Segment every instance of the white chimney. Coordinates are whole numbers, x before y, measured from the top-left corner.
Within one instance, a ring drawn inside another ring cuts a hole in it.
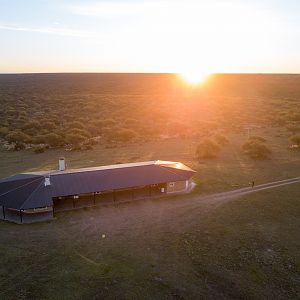
[[[63,157],[59,159],[59,171],[64,171],[65,169],[65,160]]]
[[[48,177],[45,177],[45,182],[44,183],[45,187],[48,186],[52,185],[51,184],[50,180],[50,176],[46,176]]]

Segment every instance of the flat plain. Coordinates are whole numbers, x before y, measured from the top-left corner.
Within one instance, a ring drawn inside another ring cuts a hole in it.
[[[291,138],[300,132],[300,75],[216,75],[200,87],[188,86],[172,74],[49,74],[39,75],[0,75],[1,126],[0,177],[6,177],[19,172],[57,168],[57,161],[60,156],[66,157],[68,168],[73,168],[158,159],[180,161],[197,171],[194,179],[197,185],[192,194],[113,205],[58,214],[53,222],[20,226],[0,221],[0,298],[7,299],[262,299],[296,299],[300,297],[300,244],[299,233],[300,197],[299,183],[258,192],[220,203],[203,201],[203,197],[248,186],[253,179],[256,185],[300,176],[300,152],[298,148],[291,149]],[[204,139],[213,140],[220,136],[226,137],[227,143],[220,146],[220,151],[214,159],[200,159],[196,154],[197,145]],[[251,159],[241,147],[250,137],[260,137],[272,152],[267,159]],[[55,145],[41,139],[41,135],[50,136],[54,132],[63,142]],[[17,151],[7,150],[4,145],[23,142],[27,148]],[[74,133],[82,138],[80,145],[74,143]],[[44,146],[45,152],[35,153],[34,148]],[[91,147],[85,147],[86,142],[95,139]],[[13,131],[18,133],[12,137],[7,135]]]

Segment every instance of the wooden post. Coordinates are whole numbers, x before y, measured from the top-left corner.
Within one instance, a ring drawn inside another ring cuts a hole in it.
[[[2,209],[3,207],[3,217],[5,220],[5,209],[3,205]]]
[[[23,222],[22,215],[22,211],[20,209],[20,216],[21,224]]]
[[[96,195],[95,197],[96,193],[94,191],[93,196],[93,201],[94,207],[96,204],[95,199]]]

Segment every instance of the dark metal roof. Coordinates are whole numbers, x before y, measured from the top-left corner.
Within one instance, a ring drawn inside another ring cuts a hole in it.
[[[18,209],[25,209],[49,206],[53,205],[52,197],[56,197],[121,189],[131,188],[153,184],[188,180],[196,172],[181,163],[155,161],[151,162],[128,164],[124,164],[100,167],[74,170],[29,173],[25,174],[19,174],[0,181],[0,206]],[[45,178],[50,176],[51,186],[44,186]]]
[[[0,182],[0,205],[11,208],[19,209],[36,208],[40,207],[51,206],[52,204],[51,192],[49,186],[47,189],[44,185],[44,176],[31,176],[30,178],[13,180],[5,180]]]

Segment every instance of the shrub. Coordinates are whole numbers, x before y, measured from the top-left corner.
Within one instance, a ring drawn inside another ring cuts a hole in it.
[[[23,129],[33,129],[31,128],[36,129],[40,129],[41,127],[41,126],[40,122],[36,121],[33,121],[29,122],[23,126]]]
[[[26,142],[30,140],[30,137],[26,134],[20,131],[16,130],[17,131],[13,131],[9,132],[6,136],[6,139],[10,142]]]
[[[252,140],[254,141],[261,142],[263,143],[266,142],[266,139],[260,136],[251,136],[250,135],[249,140],[253,141]]]
[[[211,159],[217,157],[220,151],[220,148],[218,144],[213,141],[209,139],[205,139],[197,146],[196,153],[196,158],[199,159]]]
[[[291,136],[290,139],[291,142],[299,147],[300,147],[300,135],[293,135],[295,136]]]
[[[229,143],[229,141],[225,136],[221,135],[217,135],[216,137],[215,135],[215,139],[217,143],[217,144],[221,145],[225,145]]]
[[[46,143],[46,140],[44,135],[38,135],[34,137],[33,136],[32,143],[35,144],[42,144]]]
[[[66,139],[70,144],[77,145],[82,143],[86,138],[85,136],[79,134],[73,133],[69,133],[71,134],[67,134]]]
[[[263,143],[256,140],[248,140],[247,142],[242,145],[242,148],[245,154],[246,154],[253,159],[267,159],[271,153],[271,150],[264,144]]]
[[[81,122],[79,121],[75,121],[68,124],[68,126],[69,128],[74,129],[85,129],[85,125]]]
[[[52,130],[56,128],[56,124],[55,123],[50,121],[45,121],[47,122],[43,122],[42,125],[43,128],[48,130]]]
[[[74,129],[69,130],[68,133],[68,134],[72,134],[79,135],[86,137],[90,137],[89,131],[88,133],[86,130],[74,128]]]
[[[53,133],[49,133],[44,136],[44,139],[46,143],[53,147],[62,146],[64,144],[64,140],[63,139],[60,135]]]
[[[300,127],[294,125],[290,125],[286,127],[286,129],[294,134],[298,133],[299,131],[300,133]]]
[[[182,122],[177,121],[173,121],[168,124],[168,130],[169,134],[182,135],[186,134],[188,132],[188,128],[187,125]]]
[[[0,127],[0,137],[3,137],[7,135],[9,131],[10,130],[6,127]]]
[[[132,141],[137,135],[135,131],[128,129],[119,129],[115,134],[115,140],[122,142],[125,142]]]
[[[113,119],[106,119],[102,121],[102,126],[105,127],[115,126],[116,125],[116,121]]]
[[[41,147],[37,147],[34,149],[34,153],[38,154],[46,152],[45,151],[45,147],[39,146]]]
[[[19,151],[25,149],[25,144],[23,143],[17,142],[14,146],[13,150],[15,151]]]
[[[138,125],[138,121],[137,120],[132,118],[129,118],[125,120],[124,123],[125,127],[134,127]]]

